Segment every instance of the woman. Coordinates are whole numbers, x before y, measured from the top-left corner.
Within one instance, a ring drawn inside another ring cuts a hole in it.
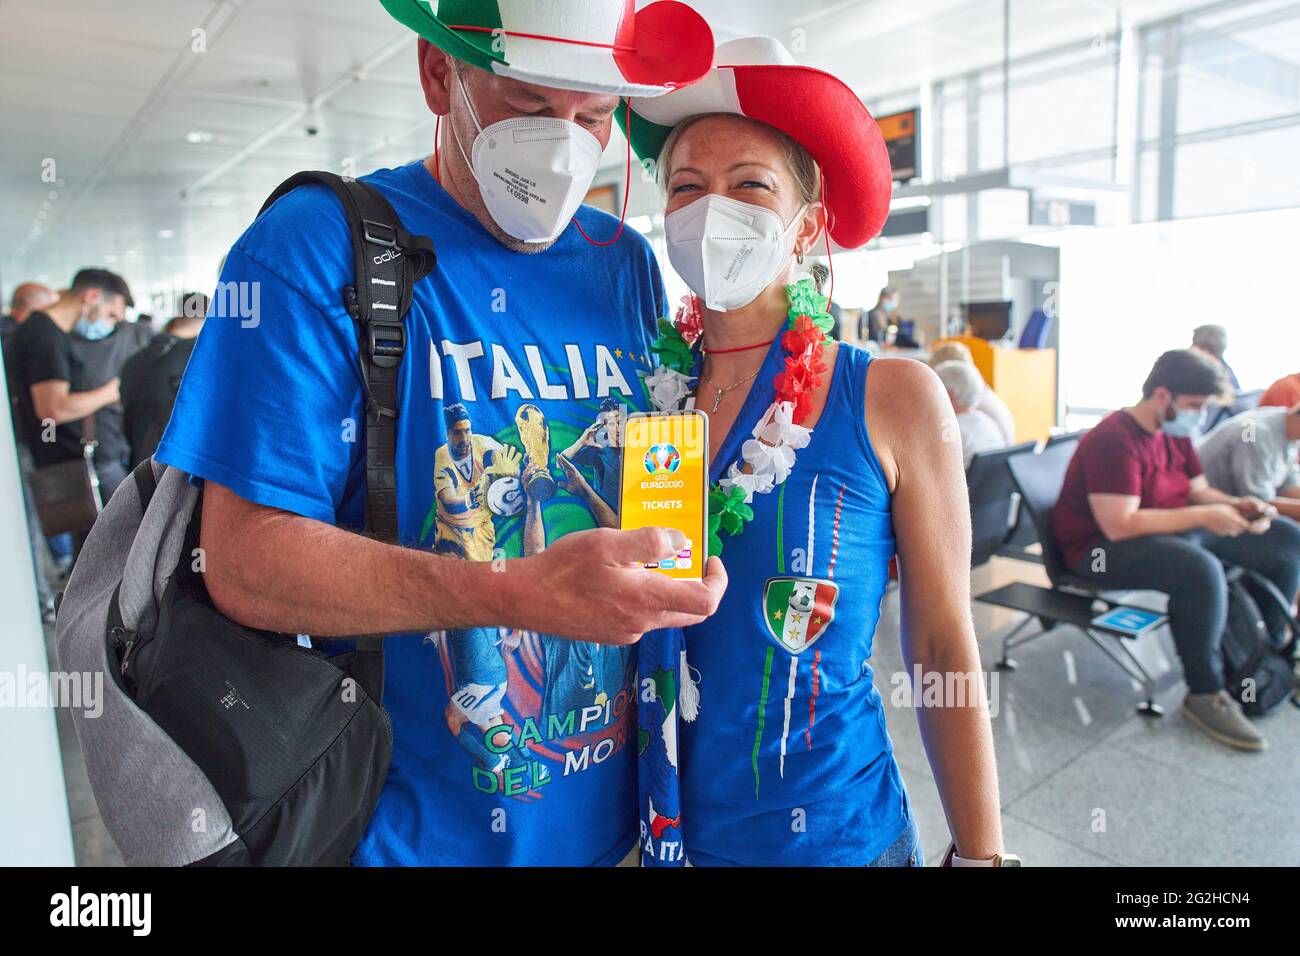
[[[894,321],[900,301],[900,295],[896,289],[886,286],[879,292],[877,305],[860,319],[858,335],[861,342],[887,343],[887,330]]]
[[[959,857],[992,866],[1002,850],[993,748],[968,604],[969,521],[960,447],[947,394],[927,366],[911,360],[874,360],[858,347],[830,342],[826,301],[806,278],[795,282],[829,218],[831,240],[843,248],[859,247],[876,233],[887,216],[891,175],[880,131],[855,95],[830,75],[796,66],[776,41],[750,38],[718,47],[718,67],[695,88],[632,104],[631,140],[641,157],[656,156],[667,199],[665,226],[671,263],[695,294],[655,346],[661,366],[648,380],[655,406],[667,409],[694,404],[709,416],[711,475],[723,477],[711,496],[711,553],[721,548],[731,583],[716,616],[684,634],[653,634],[642,644],[639,748],[643,756],[643,863],[706,865],[921,865],[923,859],[908,797],[885,729],[883,706],[867,663],[893,554],[901,563],[904,657],[912,673],[970,676],[976,682],[969,700],[917,711]]]

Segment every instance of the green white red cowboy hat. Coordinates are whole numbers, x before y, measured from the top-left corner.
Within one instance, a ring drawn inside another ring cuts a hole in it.
[[[634,0],[380,0],[392,16],[450,55],[489,72],[549,87],[640,97],[655,97],[701,79],[712,65],[714,42],[709,26],[695,10],[678,0],[657,0],[637,12]]]
[[[657,98],[631,97],[630,138],[632,147],[642,159],[658,159],[662,146],[674,127],[692,116],[708,113],[731,113],[765,123],[791,136],[807,150],[821,167],[830,240],[843,251],[858,248],[878,234],[888,216],[892,192],[892,171],[883,134],[859,97],[841,80],[821,70],[800,66],[778,41],[764,36],[734,40],[716,47],[716,65],[701,82]]]

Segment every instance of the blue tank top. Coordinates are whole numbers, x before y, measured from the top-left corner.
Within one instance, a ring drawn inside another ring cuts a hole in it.
[[[716,615],[696,627],[646,636],[641,651],[640,733],[643,861],[648,865],[681,865],[683,854],[694,865],[865,865],[890,845],[912,819],[910,805],[893,752],[869,660],[895,545],[887,482],[868,439],[863,410],[869,352],[841,343],[823,413],[785,484],[753,499],[754,518],[740,538],[724,539],[729,586]],[[713,475],[740,459],[740,449],[771,402],[770,386],[754,387],[714,462]],[[786,356],[777,340],[755,381],[770,383]],[[680,663],[683,648],[687,671],[698,689],[698,706],[673,706],[692,692]],[[662,759],[665,742],[676,745],[676,761]]]

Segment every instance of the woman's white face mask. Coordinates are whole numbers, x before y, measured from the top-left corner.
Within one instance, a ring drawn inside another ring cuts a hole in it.
[[[554,241],[564,231],[592,184],[603,149],[596,137],[579,125],[563,119],[540,117],[513,117],[482,128],[459,73],[455,72],[477,133],[467,157],[453,126],[452,134],[478,184],[487,211],[504,232],[528,244]]]
[[[806,206],[786,225],[773,210],[710,193],[668,215],[664,220],[669,260],[688,287],[713,311],[734,311],[750,304],[780,274],[793,250],[795,232]]]

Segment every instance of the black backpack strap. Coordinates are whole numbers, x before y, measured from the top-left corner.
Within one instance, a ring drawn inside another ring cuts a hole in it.
[[[396,471],[396,424],[399,413],[398,378],[407,343],[405,320],[412,301],[414,283],[431,272],[437,259],[431,239],[406,232],[388,200],[376,188],[352,178],[319,171],[298,173],[280,185],[263,206],[263,212],[284,195],[301,186],[315,183],[329,188],[340,200],[347,219],[353,247],[355,284],[341,290],[346,308],[357,325],[358,354],[366,406],[366,531],[383,540],[396,543],[399,534]],[[382,698],[383,666],[382,640],[377,637],[360,637],[351,673],[375,701]]]
[[[140,502],[142,514],[147,512],[151,499],[157,487],[157,480],[153,471],[152,458],[141,461],[132,472],[135,478],[135,486]]]
[[[1300,619],[1291,612],[1292,605],[1273,582],[1261,573],[1244,567],[1239,569],[1240,575],[1239,580],[1247,586],[1247,591],[1255,601],[1261,612],[1271,611],[1284,622],[1287,629],[1290,633],[1290,639],[1280,652],[1289,659],[1294,658],[1300,649]]]

